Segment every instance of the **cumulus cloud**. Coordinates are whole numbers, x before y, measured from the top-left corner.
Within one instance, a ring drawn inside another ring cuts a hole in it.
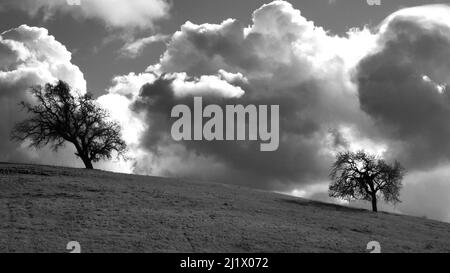
[[[85,18],[99,19],[108,26],[113,28],[140,29],[146,29],[154,27],[154,21],[167,17],[171,5],[165,0],[129,0],[125,1],[119,0],[81,0],[81,4],[78,6],[69,5],[67,0],[28,0],[14,1],[2,0],[2,5],[7,5],[19,8],[35,16],[40,11],[44,11],[46,16],[52,16],[53,13],[60,11]]]
[[[169,37],[168,35],[158,34],[147,37],[143,38],[142,38],[128,42],[122,47],[121,51],[124,56],[128,57],[135,58],[140,55],[145,48],[149,45],[160,42],[166,42]]]
[[[448,161],[450,157],[450,90],[447,86],[450,82],[450,22],[447,18],[450,14],[450,7],[446,5],[434,5],[405,9],[393,14],[382,23],[377,43],[379,48],[376,52],[365,57],[358,66],[356,77],[359,85],[359,96],[362,110],[368,114],[376,121],[377,131],[389,144],[388,154],[392,157],[398,158],[410,168],[429,168]]]
[[[140,153],[145,159],[135,161],[135,171],[144,172],[151,163],[152,173],[177,176],[188,175],[212,180],[244,184],[260,188],[287,189],[300,183],[313,183],[317,180],[325,178],[333,156],[328,147],[329,129],[337,124],[358,123],[366,118],[359,109],[356,88],[347,72],[366,51],[374,45],[370,42],[373,35],[366,29],[350,31],[348,37],[329,36],[325,30],[305,18],[287,2],[277,1],[262,7],[254,12],[252,26],[244,26],[237,20],[229,19],[219,24],[195,24],[187,21],[171,38],[159,63],[150,66],[144,74],[121,77],[120,84],[134,86],[128,94],[122,94],[129,102],[132,116],[138,115],[146,127],[141,133]],[[255,142],[174,142],[170,135],[170,127],[173,122],[169,116],[172,106],[181,103],[192,106],[194,96],[204,96],[204,103],[212,103],[220,105],[233,104],[280,105],[280,119],[281,143],[278,151],[271,153],[261,153]],[[147,85],[140,86],[134,82],[141,82],[144,77],[149,77]],[[117,95],[114,86],[105,97]]]
[[[19,102],[32,100],[28,91],[30,86],[54,82],[60,79],[69,83],[79,93],[86,93],[86,82],[79,68],[71,62],[71,53],[43,28],[31,27],[24,25],[17,28],[0,33],[0,114],[1,118],[0,123],[0,161],[23,161],[28,160],[35,161],[48,160],[45,162],[69,162],[68,160],[52,156],[49,151],[40,152],[26,149],[25,145],[18,145],[9,141],[10,132],[15,123],[24,118],[25,113],[20,111]]]

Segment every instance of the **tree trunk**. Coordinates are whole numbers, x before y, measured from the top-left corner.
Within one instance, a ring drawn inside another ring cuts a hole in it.
[[[89,159],[83,157],[82,160],[87,170],[88,169],[94,169],[93,166],[92,161]]]
[[[77,151],[77,152],[75,155],[79,157],[83,162],[85,166],[86,169],[94,169],[93,166],[92,162],[89,158],[89,157],[84,155],[86,154],[82,149],[80,144],[77,144],[79,143],[75,141],[71,142],[73,143]]]
[[[371,202],[372,200],[372,208],[373,212],[378,212],[377,205],[377,199],[376,195],[372,195],[371,200],[372,198]]]

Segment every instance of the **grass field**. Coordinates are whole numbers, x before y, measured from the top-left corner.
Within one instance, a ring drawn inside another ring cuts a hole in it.
[[[68,252],[65,247],[69,241],[78,241],[81,245],[82,252],[366,252],[367,242],[375,240],[381,243],[382,252],[450,252],[450,224],[420,218],[359,210],[229,185],[190,182],[174,179],[117,174],[105,172],[31,165],[0,164],[0,252]]]

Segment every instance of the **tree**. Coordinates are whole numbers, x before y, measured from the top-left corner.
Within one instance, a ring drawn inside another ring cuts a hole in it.
[[[124,156],[126,149],[126,145],[121,136],[121,129],[118,123],[109,120],[109,113],[105,110],[96,104],[91,95],[73,95],[69,85],[63,81],[59,81],[56,85],[48,84],[41,86],[36,86],[31,88],[32,95],[37,99],[37,103],[32,103],[21,102],[21,104],[32,117],[16,124],[11,134],[12,139],[18,141],[31,140],[31,147],[41,148],[50,144],[52,148],[56,151],[67,142],[72,143],[76,149],[75,155],[81,159],[87,169],[93,169],[93,162],[97,162],[102,159],[111,159],[113,152],[117,152],[117,156]]]
[[[332,182],[329,188],[329,193],[330,197],[339,198],[350,200],[363,200],[371,202],[373,211],[377,213],[377,197],[382,195],[385,202],[395,204],[400,202],[399,196],[402,185],[402,181],[404,174],[404,169],[397,160],[393,165],[389,165],[383,160],[367,154],[363,150],[356,153],[349,152],[339,153],[336,158],[331,170],[330,175]]]

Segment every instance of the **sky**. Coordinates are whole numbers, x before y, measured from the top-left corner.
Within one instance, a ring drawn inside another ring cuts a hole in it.
[[[45,28],[73,53],[73,62],[82,69],[88,84],[89,91],[95,94],[102,94],[111,85],[111,78],[115,75],[120,75],[133,71],[137,73],[143,71],[150,64],[156,63],[165,49],[164,43],[154,43],[145,48],[143,53],[137,58],[121,58],[120,50],[123,46],[124,39],[142,38],[158,33],[170,35],[179,29],[181,25],[188,21],[199,24],[206,23],[219,23],[228,18],[236,18],[246,25],[251,23],[251,15],[254,10],[270,0],[248,0],[244,1],[234,0],[223,1],[217,0],[175,0],[171,2],[170,9],[166,18],[158,18],[158,24],[151,28],[144,28],[137,30],[111,28],[99,19],[81,17],[74,15],[80,8],[76,6],[71,7],[66,11],[74,16],[67,16],[66,12],[55,12],[49,17],[42,11],[34,11],[32,17],[27,10],[35,10],[24,4],[20,9],[7,6],[17,2],[34,2],[25,0],[0,0],[1,5],[6,6],[0,14],[0,23],[3,31],[24,24]],[[384,1],[381,6],[369,6],[365,0],[297,0],[290,2],[308,18],[332,33],[343,35],[349,28],[367,25],[375,26],[391,13],[399,8],[427,4],[440,1],[425,0],[421,1],[409,0]],[[64,0],[40,0],[40,2],[64,2]],[[129,35],[130,31],[138,33],[132,37],[123,37]]]
[[[371,6],[364,0],[301,0],[294,1],[224,0],[81,0],[81,5],[70,5],[64,0],[0,0],[0,113],[3,118],[0,122],[0,161],[41,163],[81,167],[70,146],[56,153],[48,149],[29,150],[25,144],[9,142],[9,132],[14,124],[26,116],[16,105],[21,100],[32,101],[26,90],[30,86],[62,79],[82,93],[90,91],[122,126],[124,138],[130,148],[128,161],[101,162],[98,167],[113,171],[187,178],[229,183],[290,194],[330,202],[339,202],[329,198],[327,192],[329,167],[338,151],[363,149],[389,161],[398,160],[408,169],[401,195],[402,203],[393,207],[382,203],[382,209],[450,222],[450,90],[446,87],[450,80],[450,12],[449,1],[382,1],[380,6]],[[237,103],[263,105],[280,105],[280,147],[276,152],[262,153],[253,142],[218,142],[196,141],[175,142],[170,135],[170,109],[179,103],[192,104],[193,95],[202,95],[205,101],[221,105]]]

